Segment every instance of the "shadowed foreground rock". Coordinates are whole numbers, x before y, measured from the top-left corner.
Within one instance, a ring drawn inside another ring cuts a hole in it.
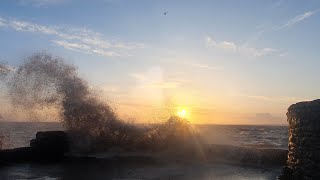
[[[287,166],[282,169],[282,173],[279,179],[284,180],[303,180],[320,179],[320,100],[316,100],[308,102],[302,102],[295,104],[291,105],[288,109],[287,116],[287,120],[289,124],[289,134],[288,153]]]
[[[65,153],[68,152],[68,141],[67,134],[63,131],[48,131],[46,132],[38,132],[36,135],[36,139],[30,140],[30,147],[17,148],[13,149],[9,149],[0,151],[0,164],[5,165],[13,163],[33,161],[42,162],[49,162],[61,160],[65,158]]]
[[[50,159],[54,160],[58,160],[64,158],[64,154],[68,151],[68,141],[67,134],[63,131],[47,131],[45,132],[38,132],[36,135],[36,139],[32,139],[30,142],[31,151],[34,157],[35,158],[39,160]]]
[[[242,147],[238,147],[226,145],[204,145],[200,151],[203,156],[197,156],[194,151],[164,152],[159,152],[157,153],[149,151],[135,152],[113,152],[111,158],[118,159],[121,157],[127,157],[124,159],[128,159],[136,157],[141,161],[141,157],[150,158],[156,161],[162,161],[167,160],[172,161],[195,162],[203,162],[201,161],[216,163],[231,164],[235,164],[249,166],[267,167],[268,166],[282,166],[285,164],[287,151],[280,149],[255,149]],[[76,162],[79,160],[86,160],[90,159],[91,162],[98,162],[104,159],[110,159],[110,152],[105,152],[106,157],[95,157],[94,152],[92,155],[86,154],[77,154],[73,155],[69,153],[68,141],[68,137],[66,133],[62,131],[50,131],[46,132],[38,132],[35,139],[31,140],[30,147],[19,148],[0,151],[0,164],[5,165],[10,165],[11,163],[30,162],[53,162],[58,161],[62,163],[72,162]]]

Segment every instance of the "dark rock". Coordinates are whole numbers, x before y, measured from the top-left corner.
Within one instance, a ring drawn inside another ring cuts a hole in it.
[[[19,148],[11,149],[1,150],[0,153],[0,165],[10,165],[11,163],[15,163],[20,162],[29,161],[32,159],[32,155],[31,148],[29,147],[22,147],[24,148]]]
[[[278,177],[282,180],[311,179],[320,179],[320,157],[318,152],[320,151],[320,100],[316,100],[308,102],[301,102],[291,105],[288,109],[287,116],[287,120],[289,124],[289,138],[288,149],[289,149],[287,162],[287,166],[282,169],[281,176]]]
[[[9,165],[13,163],[26,162],[31,161],[50,162],[65,159],[65,153],[68,152],[68,138],[66,133],[62,131],[48,131],[46,132],[38,132],[36,135],[36,139],[31,140],[30,147],[17,148],[13,149],[0,150],[0,165]]]
[[[291,180],[292,178],[292,176],[293,170],[289,167],[286,166],[282,168],[280,176],[279,175],[277,179],[280,180]]]
[[[44,132],[38,132],[36,135],[36,139],[32,139],[30,142],[30,146],[34,157],[39,160],[47,160],[51,159],[52,160],[56,160],[64,158],[64,154],[68,151],[69,147],[68,139],[67,134],[63,131],[48,131]]]

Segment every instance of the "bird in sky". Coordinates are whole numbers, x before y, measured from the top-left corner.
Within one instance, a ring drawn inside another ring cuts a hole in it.
[[[165,15],[167,15],[168,11],[166,12],[162,13]]]

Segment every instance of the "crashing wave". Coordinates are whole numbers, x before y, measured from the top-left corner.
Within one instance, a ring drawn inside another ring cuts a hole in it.
[[[97,151],[106,150],[111,147],[120,147],[127,150],[161,150],[175,147],[176,148],[185,147],[180,144],[190,144],[195,135],[195,131],[186,120],[173,115],[167,122],[150,126],[141,126],[125,122],[120,119],[114,111],[112,107],[100,99],[99,94],[95,93],[90,89],[89,84],[78,76],[76,67],[64,63],[63,59],[44,53],[39,53],[28,57],[24,64],[17,68],[7,80],[8,91],[13,105],[22,107],[29,110],[40,109],[53,108],[58,112],[61,122],[70,133],[74,148],[78,150],[91,151]]]

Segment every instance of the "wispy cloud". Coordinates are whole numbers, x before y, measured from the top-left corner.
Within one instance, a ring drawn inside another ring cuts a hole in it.
[[[74,50],[78,51],[77,50],[81,51],[79,50],[90,50],[90,47],[86,45],[77,43],[70,43],[64,40],[53,40],[51,41],[58,45],[65,47],[67,49]]]
[[[211,70],[215,70],[222,69],[222,67],[211,66],[207,64],[203,64],[195,63],[190,65],[194,66],[192,67],[202,68]]]
[[[296,16],[291,19],[286,23],[285,24],[280,26],[274,27],[274,30],[280,30],[291,27],[300,22],[301,22],[306,19],[310,17],[318,12],[319,12],[320,9],[319,9],[312,11],[308,11],[302,14]]]
[[[271,9],[272,7],[272,9],[281,7],[286,3],[287,3],[288,0],[277,0],[279,1],[275,1],[272,6]]]
[[[264,113],[257,113],[253,116],[246,117],[252,121],[257,122],[263,121],[263,122],[265,121],[269,123],[279,123],[279,121],[283,120],[283,117],[281,116],[274,115],[270,113],[266,112],[262,112]]]
[[[148,78],[143,74],[139,73],[132,73],[130,74],[129,75],[129,76],[136,79],[137,80],[143,81],[144,80]]]
[[[67,1],[65,0],[17,0],[19,4],[24,5],[30,5],[36,7],[46,7],[56,5],[62,4],[63,3]]]
[[[255,95],[235,95],[239,97],[244,97],[258,100],[274,102],[292,102],[303,101],[307,99],[305,98],[292,97],[282,96],[271,96]]]
[[[0,28],[3,27],[7,26],[6,25],[6,20],[0,17]]]
[[[253,47],[250,47],[246,45],[238,45],[237,43],[230,41],[223,41],[219,42],[215,40],[211,37],[210,36],[206,36],[205,39],[206,47],[210,48],[214,48],[226,51],[226,52],[235,53],[249,57],[261,57],[263,56],[275,54],[277,51],[276,49],[270,48],[261,48],[261,49]]]
[[[176,78],[168,78],[164,79],[162,73],[157,72],[147,71],[148,72],[140,73],[130,73],[129,76],[135,79],[138,83],[140,87],[145,88],[149,88],[166,89],[170,89],[179,87],[181,84],[186,82],[185,80]],[[153,68],[152,68],[151,70],[157,70]]]
[[[108,93],[119,93],[120,91],[120,87],[115,85],[107,85],[109,86],[105,86],[101,89],[105,92]]]
[[[56,45],[63,47],[70,50],[110,57],[111,56],[127,56],[130,51],[139,48],[144,48],[144,45],[141,43],[130,42],[126,42],[107,40],[104,38],[103,34],[95,32],[91,30],[84,28],[79,28],[56,26],[51,26],[38,24],[26,21],[8,18],[6,19],[0,17],[0,27],[5,27],[16,31],[23,32],[36,33],[49,36],[53,38],[51,41]]]
[[[151,83],[150,83],[146,86],[149,87],[154,88],[169,89],[176,88],[180,86],[180,82],[153,82]]]

